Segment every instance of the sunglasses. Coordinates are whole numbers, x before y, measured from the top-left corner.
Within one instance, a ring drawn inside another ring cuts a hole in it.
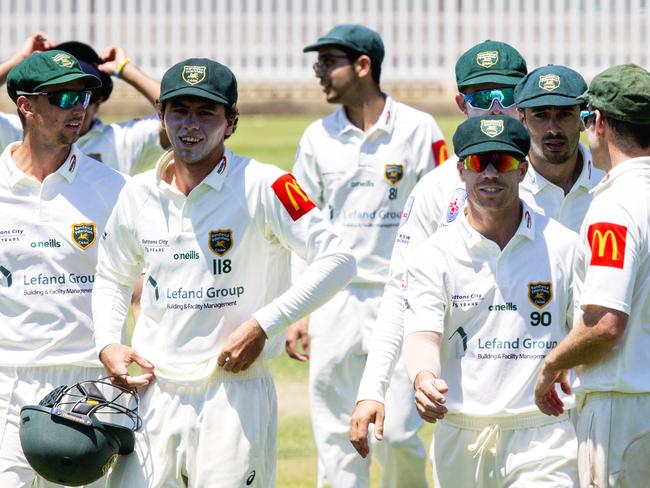
[[[466,102],[476,108],[485,109],[489,109],[495,99],[498,101],[502,107],[506,108],[509,107],[515,103],[514,96],[514,87],[506,87],[504,88],[496,88],[483,90],[479,90],[464,95]]]
[[[514,156],[504,153],[483,153],[481,154],[469,155],[463,159],[465,169],[472,172],[477,173],[483,172],[490,164],[500,173],[507,173],[519,169],[521,162],[521,160]]]
[[[582,110],[580,113],[580,118],[585,129],[589,128],[589,127],[595,120],[595,118],[596,114],[594,110]]]
[[[35,96],[47,96],[50,104],[57,106],[62,109],[67,110],[73,108],[80,100],[85,110],[88,107],[92,92],[89,90],[60,90],[62,91],[50,92],[31,92],[17,91],[16,95]]]
[[[315,72],[324,71],[328,70],[336,65],[339,59],[349,59],[347,55],[323,55],[325,56],[319,57],[318,61],[313,64],[312,67]]]

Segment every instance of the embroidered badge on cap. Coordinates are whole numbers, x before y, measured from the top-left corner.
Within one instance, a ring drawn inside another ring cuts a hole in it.
[[[271,186],[275,194],[294,221],[296,221],[311,210],[316,206],[309,198],[304,191],[299,185],[292,174],[287,173],[276,180]]]
[[[201,82],[205,79],[207,71],[207,66],[183,66],[182,78],[186,82],[191,85],[195,85]]]
[[[210,250],[219,256],[223,256],[232,248],[233,244],[233,237],[231,229],[219,229],[217,230],[210,230],[208,237],[208,243]]]
[[[81,223],[72,223],[72,240],[79,248],[85,251],[87,249],[96,241],[96,224],[92,222],[83,222]]]
[[[478,65],[484,68],[490,68],[497,64],[499,59],[499,55],[498,51],[485,51],[477,53],[476,60]]]
[[[531,303],[538,308],[543,308],[551,302],[552,296],[552,283],[548,282],[536,282],[532,283],[528,283],[528,297]]]
[[[587,236],[591,251],[592,256],[589,265],[613,267],[623,269],[624,264],[627,230],[625,226],[607,222],[600,222],[589,225]]]
[[[540,88],[549,92],[554,90],[560,87],[561,81],[560,76],[552,74],[548,74],[546,75],[539,76],[539,80],[538,84]]]
[[[403,164],[385,164],[385,178],[390,185],[394,186],[403,178],[404,170],[403,172],[404,167]]]
[[[481,120],[480,128],[481,132],[489,137],[493,138],[501,134],[504,130],[504,120]]]
[[[74,62],[69,54],[65,53],[59,53],[52,58],[55,63],[62,67],[71,68],[74,66]]]

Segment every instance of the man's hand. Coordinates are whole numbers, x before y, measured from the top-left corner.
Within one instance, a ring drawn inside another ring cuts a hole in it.
[[[49,39],[45,33],[41,32],[35,33],[27,39],[26,39],[20,52],[23,59],[28,57],[35,52],[42,51],[46,51],[55,48],[55,45]]]
[[[309,347],[310,345],[308,333],[308,318],[303,318],[291,325],[287,330],[285,345],[286,353],[292,358],[301,361],[309,361]],[[299,349],[299,342],[302,347],[302,354]]]
[[[265,344],[267,338],[265,333],[255,318],[251,317],[231,333],[227,341],[218,358],[218,364],[226,371],[236,373],[247,370],[258,357],[261,353]]]
[[[361,400],[356,405],[351,418],[349,436],[350,441],[359,454],[364,458],[369,454],[369,447],[368,436],[369,424],[375,423],[375,438],[380,441],[383,439],[384,417],[384,405],[378,401],[370,400]]]
[[[563,392],[567,394],[571,394],[571,389],[569,381],[569,370],[555,370],[545,363],[538,376],[535,386],[535,402],[540,410],[547,415],[558,416],[564,412],[564,405],[555,387],[555,383],[559,383]]]
[[[100,57],[101,63],[97,67],[100,71],[111,76],[114,75],[117,70],[118,66],[127,58],[126,54],[123,48],[118,46],[110,46]]]
[[[154,367],[149,361],[142,357],[132,348],[123,344],[113,343],[103,348],[100,353],[99,358],[111,377],[111,382],[118,385],[128,388],[134,388],[143,387],[149,384],[154,378]],[[142,374],[135,376],[129,376],[127,367],[135,362],[141,368]]]
[[[444,395],[448,390],[448,386],[444,380],[436,377],[432,372],[424,370],[417,374],[414,382],[415,394],[415,401],[417,410],[422,419],[433,424],[438,420],[442,419],[447,412],[447,408],[444,405],[446,399]]]

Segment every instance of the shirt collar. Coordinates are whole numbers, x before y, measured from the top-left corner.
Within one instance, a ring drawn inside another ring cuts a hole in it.
[[[15,162],[12,155],[15,150],[22,142],[18,141],[7,146],[0,157],[1,161],[2,170],[10,186],[14,187],[17,183],[23,179],[32,179],[18,167]],[[73,143],[67,158],[54,174],[58,174],[72,184],[78,171],[80,159],[83,155],[77,146]]]
[[[594,174],[591,154],[588,148],[580,142],[578,149],[583,161],[582,170],[572,188],[582,187],[590,191],[598,182]],[[549,185],[557,186],[538,173],[532,164],[529,162],[527,173],[523,184],[535,194],[539,193],[542,189]]]
[[[380,130],[388,134],[392,133],[394,127],[395,113],[395,102],[389,95],[383,94],[385,98],[385,103],[381,114],[374,126],[368,131],[368,135]],[[341,107],[336,113],[336,125],[338,132],[339,137],[349,131],[363,132],[351,122],[347,116],[345,107]]]
[[[598,185],[593,188],[590,192],[597,193],[610,185],[617,178],[624,173],[635,170],[642,170],[646,172],[650,170],[650,157],[644,156],[646,157],[638,157],[627,160],[617,165],[608,172]]]
[[[535,237],[535,219],[536,215],[530,206],[520,199],[522,207],[522,217],[519,225],[511,240],[511,242],[519,236],[533,241]],[[465,211],[462,211],[460,218],[460,232],[468,248],[472,248],[483,242],[488,240],[471,226],[468,221]]]
[[[209,186],[217,191],[221,189],[231,166],[234,161],[236,155],[226,148],[220,161],[215,167],[204,179],[201,183]],[[155,174],[158,187],[162,189],[166,189],[179,192],[174,182],[168,183],[164,180],[163,175],[173,163],[173,150],[169,150],[162,155],[156,164]]]

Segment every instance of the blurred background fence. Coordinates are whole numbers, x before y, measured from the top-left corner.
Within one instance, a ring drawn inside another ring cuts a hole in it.
[[[0,0],[0,59],[5,59],[20,48],[25,38],[37,30],[45,31],[54,41],[79,40],[91,44],[100,52],[113,43],[123,46],[129,55],[147,73],[159,78],[169,66],[187,57],[208,57],[219,60],[232,68],[249,100],[242,95],[242,104],[272,102],[277,111],[284,105],[291,110],[299,109],[301,103],[321,99],[311,69],[315,54],[302,54],[302,48],[337,23],[363,23],[379,31],[387,45],[382,80],[390,92],[407,99],[446,97],[455,89],[454,65],[459,55],[474,44],[486,39],[502,40],[515,46],[526,58],[530,69],[548,63],[565,64],[579,71],[588,79],[609,65],[631,62],[647,67],[650,63],[650,0]]]

